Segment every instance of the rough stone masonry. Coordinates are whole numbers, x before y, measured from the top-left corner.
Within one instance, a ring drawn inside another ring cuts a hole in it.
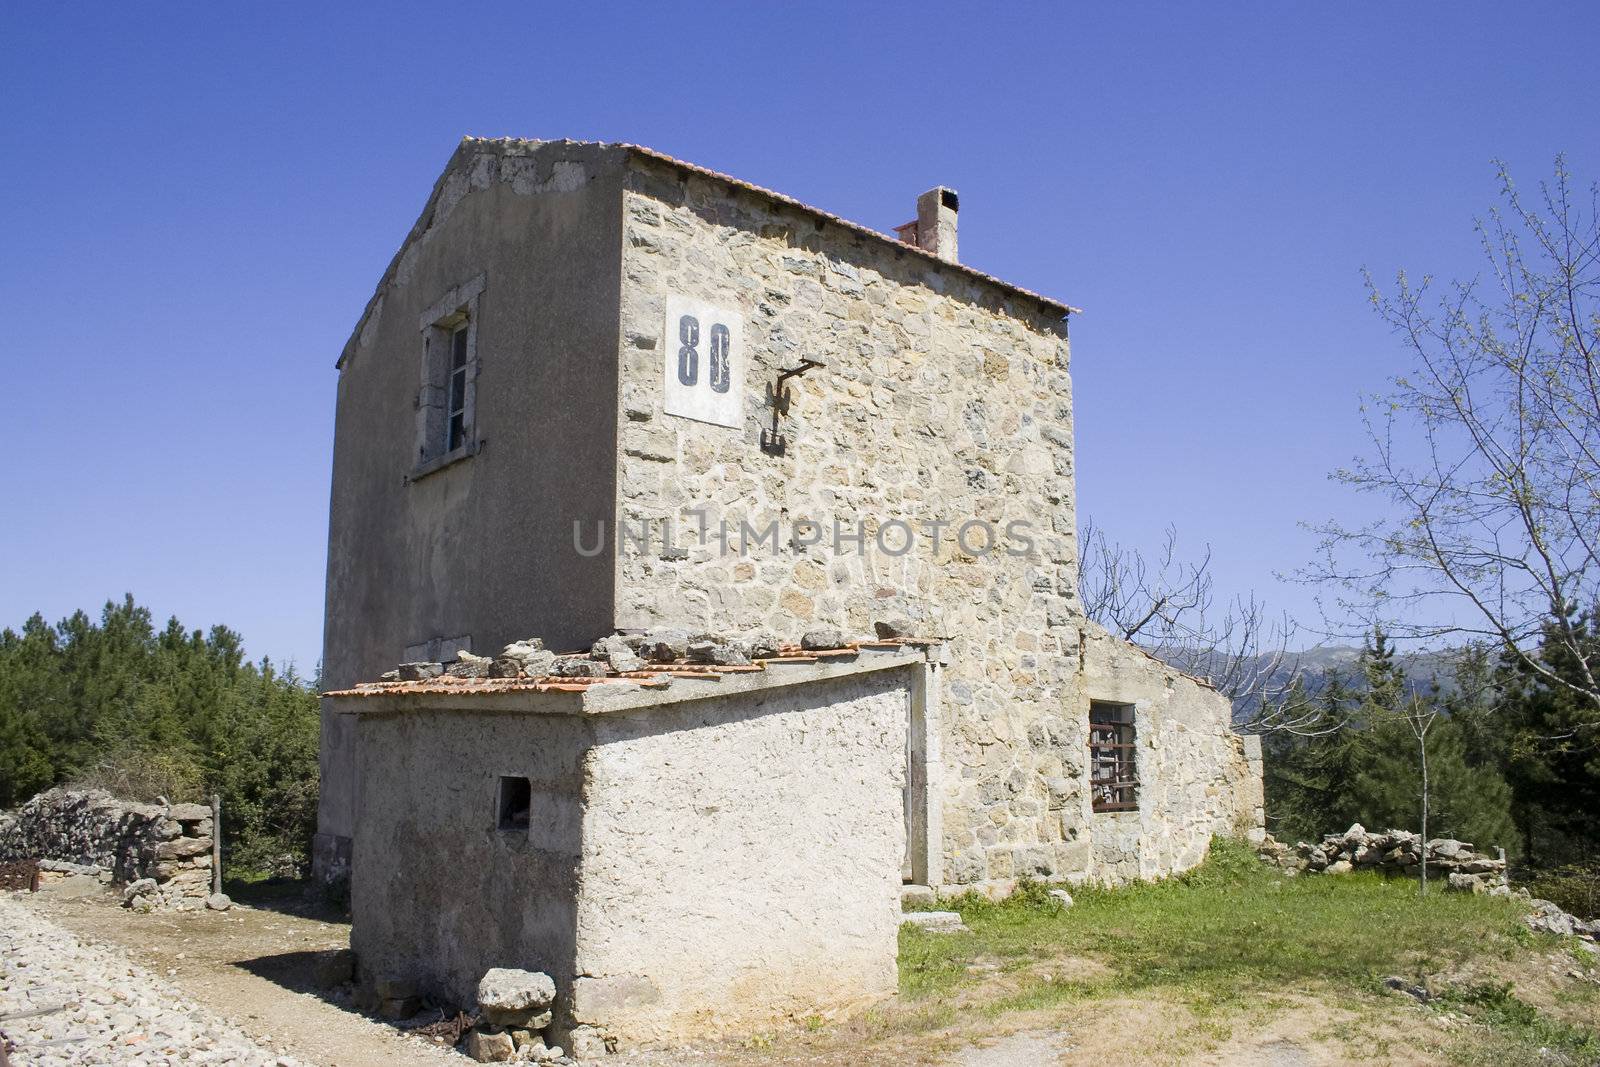
[[[54,789],[38,795],[13,812],[0,812],[0,860],[38,859],[48,872],[96,877],[105,884],[126,885],[126,902],[137,911],[165,907],[188,909],[204,907],[212,892],[213,815],[210,806],[188,803],[169,805],[126,802],[99,790]]]
[[[398,661],[486,656],[531,633],[555,650],[583,648],[615,632],[662,628],[746,636],[834,627],[853,637],[889,630],[943,641],[948,657],[934,668],[911,780],[927,794],[909,816],[931,843],[908,873],[919,882],[1003,888],[1021,876],[1114,883],[1182,870],[1200,861],[1214,832],[1261,833],[1259,746],[1232,733],[1227,700],[1087,622],[1078,601],[1069,307],[955,262],[956,196],[923,198],[909,245],[759,187],[630,145],[468,139],[461,143],[341,354],[324,664],[331,689],[376,678]],[[356,819],[354,728],[325,708],[318,870],[342,870]],[[1089,713],[1092,700],[1129,708],[1137,802],[1120,811],[1096,811],[1089,783]],[[712,415],[669,410],[668,392],[719,353],[729,390]],[[461,408],[449,441],[434,441],[421,409],[448,404],[459,381]],[[460,378],[435,377],[443,344],[462,346]],[[688,307],[706,319],[702,334],[668,311]]]

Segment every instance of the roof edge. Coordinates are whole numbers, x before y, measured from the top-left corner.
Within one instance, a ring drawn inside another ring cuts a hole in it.
[[[645,146],[621,142],[462,137],[435,182],[418,217],[388,263],[334,365],[341,370],[359,344],[361,336],[395,276],[407,249],[428,230],[446,182],[467,157],[488,151],[498,155],[525,154],[549,144],[620,150],[634,157],[651,160],[682,172],[724,183],[767,200],[794,209],[922,259],[939,268],[950,270],[1040,304],[1044,309],[1065,318],[1082,310],[959,262],[946,261],[929,251],[902,241],[896,237],[826,211],[779,192],[712,169],[693,164]]]
[[[940,268],[947,268],[1037,302],[1048,310],[1057,311],[1064,317],[1083,313],[1081,309],[1007,281],[960,262],[942,259],[933,252],[903,241],[894,236],[826,211],[787,195],[733,176],[676,158],[648,147],[624,142],[613,145],[637,156],[657,161],[679,170],[728,184],[767,199],[804,212],[862,236],[874,239],[897,250],[913,254]]]

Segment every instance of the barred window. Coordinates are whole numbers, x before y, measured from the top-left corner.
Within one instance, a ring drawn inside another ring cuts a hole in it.
[[[1089,741],[1090,787],[1093,812],[1133,811],[1138,809],[1135,752],[1134,706],[1094,701],[1090,704]]]

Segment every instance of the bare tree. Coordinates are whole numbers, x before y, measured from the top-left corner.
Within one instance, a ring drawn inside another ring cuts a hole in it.
[[[1429,732],[1443,714],[1441,707],[1435,702],[1424,698],[1419,694],[1412,692],[1396,715],[1410,731],[1417,744],[1420,772],[1419,792],[1420,814],[1420,838],[1419,847],[1420,871],[1420,895],[1426,896],[1428,888],[1428,829],[1431,795],[1428,740]]]
[[[1375,613],[1396,637],[1488,639],[1554,687],[1572,690],[1600,716],[1600,656],[1574,612],[1600,605],[1600,223],[1600,188],[1576,188],[1560,159],[1532,202],[1519,193],[1503,164],[1497,166],[1505,206],[1476,223],[1489,271],[1436,293],[1429,277],[1415,284],[1402,271],[1390,293],[1366,278],[1372,305],[1399,335],[1416,367],[1362,409],[1371,453],[1335,477],[1358,490],[1386,500],[1392,517],[1365,527],[1325,524],[1322,560],[1306,574],[1337,589],[1331,614],[1368,626]],[[1541,643],[1554,641],[1575,669],[1559,670],[1541,655]]]
[[[1284,731],[1313,734],[1329,729],[1322,710],[1300,705],[1292,699],[1302,672],[1290,646],[1297,629],[1286,615],[1273,616],[1253,593],[1218,604],[1209,570],[1211,554],[1208,546],[1196,562],[1181,559],[1176,528],[1168,527],[1160,553],[1152,559],[1113,540],[1091,521],[1086,521],[1081,539],[1080,596],[1088,617],[1187,674],[1204,679],[1250,715],[1238,725],[1249,732]]]

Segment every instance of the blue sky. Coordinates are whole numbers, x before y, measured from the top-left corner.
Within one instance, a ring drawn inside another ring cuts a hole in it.
[[[1492,158],[1501,157],[1531,186],[1562,150],[1585,183],[1600,174],[1594,65],[1600,8],[1587,4],[1313,5],[418,4],[326,5],[4,6],[0,23],[0,287],[9,313],[0,343],[19,448],[1,474],[0,623],[15,625],[36,609],[52,619],[130,590],[162,616],[241,629],[251,652],[314,667],[320,645],[335,359],[371,290],[462,134],[635,141],[734,174],[883,230],[911,218],[915,194],[939,182],[962,192],[961,257],[976,267],[1087,309],[1073,324],[1080,509],[1127,542],[1154,546],[1171,523],[1195,551],[1210,543],[1219,590],[1253,590],[1297,614],[1313,615],[1309,591],[1274,579],[1307,561],[1314,539],[1297,525],[1360,508],[1325,475],[1361,448],[1357,398],[1403,368],[1403,354],[1365,305],[1359,268],[1467,275],[1478,269],[1470,220],[1495,202]]]

